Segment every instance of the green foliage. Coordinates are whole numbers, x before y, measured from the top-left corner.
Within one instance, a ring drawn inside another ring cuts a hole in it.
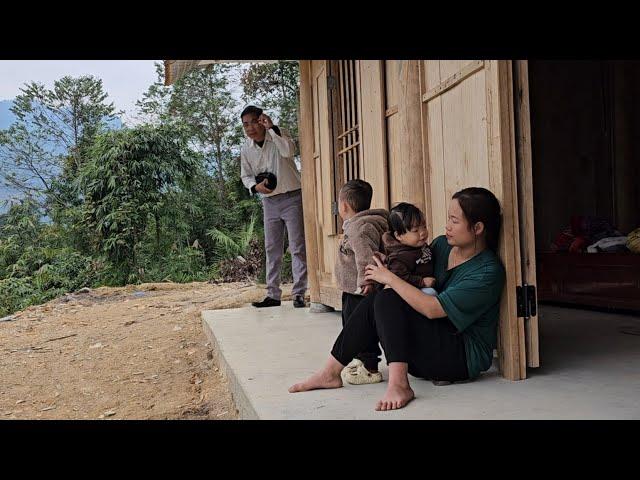
[[[205,281],[210,279],[213,268],[206,264],[203,251],[198,248],[190,247],[176,248],[169,249],[167,254],[160,256],[159,259],[149,255],[144,256],[144,266],[140,274],[142,282],[156,282],[169,281],[181,283],[195,281]]]
[[[9,278],[0,280],[0,317],[7,315],[15,311],[23,309],[30,305],[45,302],[41,292],[35,290],[29,279],[21,278],[17,279],[13,278]]]
[[[83,256],[69,249],[34,248],[30,246],[24,253],[17,264],[12,276],[0,280],[0,317],[34,304],[42,303],[79,288],[95,286],[99,280],[98,263],[92,258]]]
[[[245,255],[248,251],[251,240],[255,238],[256,228],[256,217],[252,216],[248,224],[243,227],[239,232],[233,233],[227,232],[215,227],[208,231],[207,235],[211,237],[215,246],[217,246],[218,259],[222,259]]]
[[[37,203],[30,199],[26,199],[19,203],[12,205],[8,212],[0,217],[2,226],[0,228],[0,278],[4,278],[8,276],[12,275],[23,255],[24,250],[35,245],[41,233],[43,227],[40,221],[41,211]]]
[[[171,205],[174,195],[197,171],[196,161],[186,148],[183,137],[171,126],[162,125],[158,127],[144,126],[111,132],[97,137],[89,152],[89,159],[79,172],[78,182],[85,198],[84,210],[86,222],[96,231],[98,247],[121,272],[123,280],[130,280],[139,267],[136,253],[151,217],[159,218]]]
[[[94,286],[99,279],[101,264],[99,259],[83,255],[72,248],[64,246],[64,238],[60,237],[57,227],[42,222],[40,209],[35,201],[26,200],[18,204],[12,206],[7,214],[3,215],[0,230],[0,317],[35,303],[41,303],[65,293],[87,286]]]

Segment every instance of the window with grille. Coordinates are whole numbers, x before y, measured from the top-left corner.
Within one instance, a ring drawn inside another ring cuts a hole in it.
[[[340,173],[342,183],[352,179],[360,178],[361,173],[360,162],[359,100],[359,84],[358,65],[356,60],[340,60],[335,62],[335,78],[338,107],[336,118],[337,128],[335,129],[337,169]]]
[[[359,64],[357,60],[331,60],[329,84],[331,95],[332,123],[334,154],[334,173],[335,199],[333,209],[336,220],[337,232],[342,231],[338,217],[337,204],[338,193],[343,184],[352,179],[362,178],[361,156],[359,99],[360,91]]]

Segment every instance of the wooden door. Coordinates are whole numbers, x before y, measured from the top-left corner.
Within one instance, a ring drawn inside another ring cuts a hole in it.
[[[422,108],[425,196],[434,237],[444,232],[449,201],[455,192],[465,187],[478,186],[490,189],[500,201],[503,211],[503,226],[500,239],[499,254],[505,267],[507,278],[501,302],[501,313],[498,340],[499,363],[502,374],[508,379],[517,380],[526,378],[526,356],[524,319],[518,316],[517,299],[517,288],[522,282],[522,272],[516,161],[516,152],[512,62],[488,60],[428,60],[421,62],[420,81]]]

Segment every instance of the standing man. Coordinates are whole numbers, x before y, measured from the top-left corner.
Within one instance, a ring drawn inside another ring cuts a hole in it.
[[[304,295],[307,288],[307,273],[300,174],[294,162],[295,146],[292,140],[282,132],[260,108],[248,105],[241,114],[242,125],[248,138],[241,150],[241,176],[243,183],[253,194],[260,193],[262,197],[264,220],[266,259],[267,296],[263,301],[251,303],[255,308],[281,306],[281,295],[280,282],[284,245],[284,231],[286,226],[292,260],[294,308],[305,307]]]

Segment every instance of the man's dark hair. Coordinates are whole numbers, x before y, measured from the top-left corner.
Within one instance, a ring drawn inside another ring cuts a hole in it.
[[[245,115],[249,114],[253,114],[257,117],[256,118],[260,117],[261,114],[262,116],[263,111],[261,108],[251,105],[245,108],[242,112],[240,116],[241,120]]]
[[[412,204],[404,202],[402,202],[392,208],[390,211],[389,223],[391,228],[391,233],[399,235],[403,235],[408,231],[425,223],[425,217],[419,208]]]
[[[358,179],[353,179],[344,184],[339,193],[339,198],[343,200],[356,212],[360,212],[370,208],[373,191],[372,187],[368,182]]]

